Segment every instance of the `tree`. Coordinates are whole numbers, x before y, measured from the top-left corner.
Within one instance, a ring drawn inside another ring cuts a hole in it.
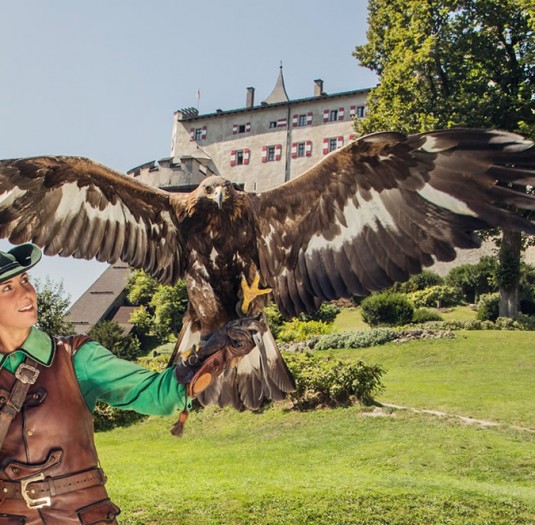
[[[47,277],[45,281],[38,279],[35,280],[34,285],[37,294],[38,312],[38,316],[37,327],[52,336],[66,335],[70,335],[74,334],[74,324],[68,319],[67,312],[70,301],[70,297],[64,290],[63,282],[55,282]]]
[[[356,122],[357,131],[366,133],[388,129],[410,133],[457,126],[498,128],[535,137],[535,13],[529,0],[369,0],[369,26],[367,43],[357,47],[354,54],[361,64],[379,73],[380,82],[370,95],[368,117]],[[499,277],[501,298],[499,315],[514,317],[518,311],[518,284],[521,248],[521,235],[514,232],[503,231],[500,251],[500,261],[503,271]]]
[[[163,285],[139,269],[131,274],[127,287],[127,299],[133,306],[139,306],[131,316],[130,320],[134,325],[137,331],[141,336],[148,335],[156,336],[159,341],[165,342],[180,331],[183,316],[187,308],[188,300],[185,281],[180,281],[174,286]]]
[[[489,256],[483,256],[477,264],[469,264],[461,265],[451,269],[448,273],[445,280],[447,285],[458,288],[462,293],[464,300],[473,304],[477,303],[480,295],[498,292],[497,274],[498,272],[498,261],[495,257]]]
[[[101,321],[94,325],[88,333],[88,336],[98,342],[117,356],[123,359],[130,360],[134,360],[141,355],[140,344],[135,336],[125,334],[123,330],[117,322],[113,321]]]

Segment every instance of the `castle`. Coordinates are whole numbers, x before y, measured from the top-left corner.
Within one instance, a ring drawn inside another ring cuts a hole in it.
[[[180,109],[174,115],[170,157],[148,162],[127,171],[128,175],[148,184],[173,192],[188,192],[195,188],[205,177],[214,174],[222,175],[250,192],[261,192],[283,183],[300,174],[318,162],[327,154],[355,139],[353,121],[366,115],[366,102],[370,89],[365,89],[329,94],[325,93],[323,80],[314,80],[312,96],[291,101],[286,90],[281,66],[275,87],[266,99],[255,106],[255,89],[249,86],[246,91],[245,107],[201,115],[196,108]],[[128,320],[132,307],[124,306],[124,291],[129,271],[127,264],[118,263],[110,266],[72,306],[68,313],[77,333],[86,333],[100,320],[116,320],[127,332],[131,329]]]

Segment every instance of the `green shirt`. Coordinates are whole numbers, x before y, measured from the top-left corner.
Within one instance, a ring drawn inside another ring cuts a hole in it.
[[[186,395],[184,386],[177,381],[172,367],[160,373],[151,371],[134,363],[118,358],[96,341],[88,341],[76,352],[73,362],[75,372],[81,392],[88,407],[92,412],[98,400],[118,408],[151,415],[170,415],[175,411],[184,407]],[[51,338],[45,333],[33,327],[29,335],[20,348],[10,354],[0,354],[0,368],[4,368],[13,373],[28,355],[44,366],[50,366],[53,358],[53,346]]]

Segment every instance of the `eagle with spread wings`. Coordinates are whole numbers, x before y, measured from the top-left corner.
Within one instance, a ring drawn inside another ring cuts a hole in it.
[[[477,230],[499,227],[535,234],[535,224],[525,212],[535,209],[535,197],[525,190],[535,184],[535,149],[532,142],[510,132],[470,129],[453,129],[410,135],[388,131],[364,136],[329,155],[298,177],[261,194],[243,192],[223,177],[209,176],[190,194],[170,193],[144,184],[86,158],[55,156],[0,161],[0,236],[16,244],[31,241],[42,247],[46,254],[113,262],[120,260],[145,271],[165,285],[186,279],[189,304],[175,352],[182,353],[233,319],[258,314],[271,296],[286,318],[317,309],[322,302],[381,290],[420,272],[436,260],[453,261],[456,248],[478,247]],[[279,399],[295,385],[268,328],[256,337],[254,350],[242,357],[199,394],[200,402],[257,409],[265,398]]]

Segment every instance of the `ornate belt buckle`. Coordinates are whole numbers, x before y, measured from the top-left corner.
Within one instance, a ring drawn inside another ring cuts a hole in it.
[[[51,505],[51,500],[50,496],[43,497],[39,498],[34,498],[30,495],[33,489],[28,489],[28,485],[34,482],[41,481],[45,479],[45,475],[42,471],[41,473],[31,477],[25,479],[20,481],[21,485],[21,494],[26,503],[27,507],[31,509],[37,509]]]

